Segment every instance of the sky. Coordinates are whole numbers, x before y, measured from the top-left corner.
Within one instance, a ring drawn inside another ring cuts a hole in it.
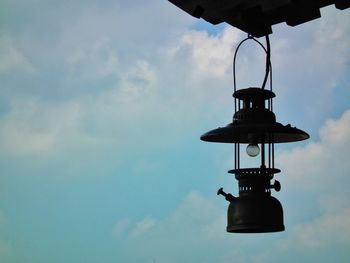
[[[233,145],[205,143],[199,140],[200,135],[212,129],[229,123],[233,115],[232,89],[232,60],[234,49],[247,34],[226,24],[214,25],[192,17],[165,0],[104,1],[90,0],[61,1],[43,0],[1,0],[0,5],[0,263],[80,263],[197,262],[349,262],[350,258],[350,164],[349,160],[350,150],[350,21],[349,10],[341,11],[332,6],[321,9],[322,18],[294,27],[283,24],[275,25],[271,37],[274,99],[274,111],[279,122],[293,125],[308,132],[312,138],[304,142],[276,146],[276,166],[283,171],[277,175],[283,190],[272,194],[283,204],[285,232],[263,234],[237,234],[225,233],[227,202],[215,193],[220,186],[237,197],[237,182],[226,172],[232,168]],[[237,60],[237,88],[243,88],[261,85],[264,72],[264,54],[255,44],[249,43],[241,48]]]

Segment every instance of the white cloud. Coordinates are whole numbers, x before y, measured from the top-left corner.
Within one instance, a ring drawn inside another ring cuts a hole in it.
[[[157,220],[156,219],[149,216],[147,216],[135,225],[134,229],[131,231],[130,235],[133,239],[134,238],[145,233],[150,231],[156,226],[157,222]]]
[[[224,229],[224,225],[219,225],[223,222],[222,210],[216,206],[215,202],[211,199],[204,196],[198,191],[191,191],[185,198],[182,203],[172,215],[168,218],[168,222],[165,222],[165,225],[169,224],[174,232],[179,230],[175,227],[176,222],[182,222],[182,226],[183,230],[193,232],[193,233],[198,232],[196,238],[200,237],[201,240],[209,240],[213,233],[212,231],[216,231],[220,229]],[[175,236],[181,233],[173,233]],[[173,229],[174,225],[175,229]]]
[[[218,207],[215,201],[216,196],[209,198],[197,191],[191,191],[184,199],[174,212],[162,220],[147,216],[135,225],[134,229],[131,229],[129,233],[125,233],[125,237],[130,236],[131,238],[126,240],[124,245],[133,247],[138,253],[127,256],[130,261],[146,258],[152,258],[157,261],[170,262],[212,262],[212,258],[218,258],[218,253],[223,252],[220,246],[228,236],[225,232],[225,211]],[[212,251],[213,255],[209,256],[204,251]]]
[[[143,140],[138,134],[140,130],[140,124],[149,122],[155,105],[162,99],[157,97],[157,76],[151,65],[146,61],[137,61],[132,67],[125,69],[123,73],[118,73],[119,83],[115,88],[103,89],[94,97],[83,94],[75,98],[59,101],[44,101],[41,97],[26,96],[21,98],[11,99],[8,111],[0,117],[0,141],[2,146],[0,150],[3,155],[26,155],[37,154],[44,156],[53,153],[63,154],[67,149],[76,150],[86,147],[97,147],[101,146],[110,148],[115,147],[116,154],[125,152],[124,144],[128,144],[131,152],[137,143],[129,144],[134,139],[127,136],[134,133],[134,137]],[[142,129],[150,129],[155,126],[150,123]],[[75,86],[70,79],[67,85]],[[159,115],[166,114],[166,112],[159,112]],[[134,126],[133,131],[129,129]]]
[[[39,100],[26,98],[26,100],[17,100],[12,102],[10,113],[6,115],[1,119],[0,126],[0,138],[3,152],[9,154],[28,154],[39,153],[46,154],[58,146],[58,143],[63,143],[67,135],[72,132],[76,132],[79,125],[80,110],[78,104],[69,102],[63,104],[55,107],[51,107],[41,104]]]
[[[315,128],[321,125],[325,118],[331,115],[334,110],[347,103],[343,97],[336,95],[347,89],[347,81],[349,66],[349,60],[350,50],[348,45],[349,41],[350,19],[347,15],[332,7],[322,9],[322,18],[306,24],[302,25],[295,29],[281,25],[276,26],[275,34],[271,35],[272,55],[272,60],[274,76],[274,89],[277,95],[278,108],[285,108],[289,115],[296,115],[295,119],[303,119],[300,123],[304,122]]]
[[[15,40],[11,37],[7,35],[2,34],[0,37],[0,58],[1,56],[0,65],[0,73],[5,74],[3,73],[24,72],[28,72],[30,73],[35,71],[34,68],[27,57],[23,53],[16,45]]]
[[[337,56],[335,59],[342,63],[347,60],[349,55],[350,55],[350,51],[347,43],[349,43],[350,39],[349,35],[350,33],[350,18],[345,15],[341,15],[338,10],[333,7],[330,7],[322,10],[322,15],[327,19],[321,19],[319,28],[315,33],[315,40],[321,45],[330,50],[337,50],[341,56]],[[331,56],[331,51],[327,54],[322,54],[326,56]]]
[[[94,42],[90,43],[90,45],[83,46],[79,46],[71,51],[71,54],[67,55],[66,62],[68,66],[69,72],[67,72],[68,78],[74,80],[78,81],[87,80],[91,81],[102,80],[108,77],[118,77],[118,70],[120,70],[119,60],[117,52],[109,41],[105,40],[97,40]]]
[[[205,75],[209,76],[220,77],[226,76],[228,71],[232,66],[232,61],[231,59],[233,55],[234,45],[238,40],[242,33],[231,27],[226,27],[221,33],[215,36],[210,36],[206,31],[190,31],[183,35],[177,46],[173,51],[173,56],[177,56],[187,49],[186,55],[190,56],[189,60],[195,74]]]
[[[117,95],[116,99],[132,103],[134,101],[141,101],[147,99],[148,95],[155,96],[157,76],[158,77],[147,61],[137,61],[135,66],[128,71],[122,78],[122,82],[120,87],[120,91]]]
[[[315,219],[311,221],[298,225],[291,231],[293,238],[293,243],[297,243],[299,247],[300,246],[306,248],[318,248],[322,249],[330,245],[345,244],[350,245],[350,226],[349,222],[350,214],[350,207],[347,207],[331,213],[326,213]]]
[[[22,120],[12,120],[20,111],[8,113],[2,126],[7,148],[19,149],[23,146],[21,152],[44,151],[56,145],[58,133],[64,144],[72,142],[63,138],[75,137],[76,133],[87,134],[91,131],[83,131],[89,127],[97,133],[89,135],[92,140],[100,135],[114,134],[116,140],[122,141],[142,126],[143,133],[153,130],[160,131],[155,137],[168,133],[180,136],[185,132],[174,121],[181,117],[182,128],[191,125],[193,119],[199,120],[222,111],[232,106],[230,96],[232,84],[231,72],[233,51],[239,37],[244,35],[237,30],[227,26],[219,35],[210,36],[205,32],[187,31],[174,24],[177,34],[170,37],[174,42],[162,41],[166,46],[155,45],[153,49],[140,44],[136,52],[126,52],[124,48],[131,48],[131,43],[136,36],[129,38],[124,36],[135,33],[124,30],[111,27],[103,27],[102,24],[113,24],[113,21],[127,19],[122,14],[123,3],[118,3],[108,10],[103,6],[88,5],[75,16],[59,22],[59,27],[65,29],[55,36],[55,43],[48,44],[40,50],[42,54],[31,53],[36,62],[45,61],[45,68],[41,67],[42,73],[53,64],[61,69],[58,79],[63,80],[58,86],[53,81],[47,89],[64,94],[68,103],[55,102],[52,106],[44,103],[46,94],[52,93],[39,91],[38,109],[30,115],[22,109]],[[33,132],[36,121],[31,121],[44,113],[47,124],[42,121],[42,127],[46,126],[42,132]],[[169,58],[161,50],[172,50],[173,54]],[[70,108],[72,104],[79,105],[78,116],[76,109],[64,110]],[[28,41],[27,53],[31,51],[30,46],[36,43],[32,41]],[[20,122],[26,123],[27,129],[19,129]],[[242,78],[251,78],[251,72],[247,72]],[[59,108],[61,113],[55,116],[55,110]],[[73,22],[73,26],[66,26],[68,22]],[[52,119],[56,119],[57,127],[53,123]],[[135,134],[133,138],[140,138],[139,134]],[[15,88],[14,93],[23,91]],[[46,55],[48,59],[38,59]],[[66,123],[71,123],[71,127],[66,127]],[[229,120],[229,116],[220,118]],[[136,139],[135,145],[141,143]],[[147,11],[136,9],[142,13]],[[13,106],[10,110],[17,111]],[[100,21],[101,14],[104,18]],[[206,115],[202,114],[205,109]],[[147,38],[152,39],[153,35]]]

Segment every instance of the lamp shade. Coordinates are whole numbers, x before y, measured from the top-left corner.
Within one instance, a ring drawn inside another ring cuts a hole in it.
[[[239,110],[235,112],[232,123],[228,124],[227,126],[214,129],[204,134],[200,138],[201,140],[209,142],[232,143],[283,143],[301,141],[309,138],[309,135],[305,132],[290,125],[283,125],[276,121],[275,114],[270,110],[266,108],[266,101],[270,101],[275,95],[272,91],[260,89],[261,88],[249,88],[238,90],[232,96],[239,100],[239,105],[243,104],[243,107],[239,106]]]
[[[221,127],[210,131],[204,134],[200,138],[201,140],[209,142],[228,143],[251,143],[251,138],[254,138],[255,143],[283,143],[301,141],[309,138],[309,135],[305,132],[289,125],[283,125],[277,122],[271,123],[244,123],[234,122],[229,124],[225,127]]]

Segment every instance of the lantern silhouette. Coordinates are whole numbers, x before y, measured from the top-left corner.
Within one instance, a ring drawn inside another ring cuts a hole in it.
[[[227,171],[235,176],[238,181],[239,197],[234,197],[233,195],[225,193],[221,187],[218,191],[218,194],[224,195],[229,204],[227,218],[227,232],[248,233],[277,232],[285,229],[283,221],[283,208],[279,201],[271,195],[271,188],[280,191],[281,187],[280,183],[276,179],[272,185],[271,182],[275,174],[280,173],[279,169],[275,168],[274,147],[275,143],[283,143],[300,141],[310,138],[307,133],[290,125],[283,125],[277,122],[273,109],[273,99],[275,95],[272,90],[271,80],[270,83],[270,90],[264,89],[268,75],[271,71],[270,52],[270,47],[268,37],[267,37],[266,62],[267,68],[265,77],[262,88],[252,87],[236,90],[235,65],[235,60],[238,49],[243,42],[251,38],[262,46],[256,39],[249,37],[240,43],[236,50],[234,58],[234,91],[233,95],[235,103],[235,111],[232,122],[226,126],[212,130],[202,135],[200,139],[207,142],[226,143],[230,143],[234,144],[234,169]],[[260,166],[249,168],[241,167],[241,151],[242,145],[247,145],[246,150],[246,154],[257,159],[260,154]]]

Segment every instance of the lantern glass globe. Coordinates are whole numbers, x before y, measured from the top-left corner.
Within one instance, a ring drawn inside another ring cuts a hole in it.
[[[260,149],[258,145],[256,144],[249,144],[246,149],[247,154],[251,157],[257,157],[255,156],[259,155],[260,151]]]

